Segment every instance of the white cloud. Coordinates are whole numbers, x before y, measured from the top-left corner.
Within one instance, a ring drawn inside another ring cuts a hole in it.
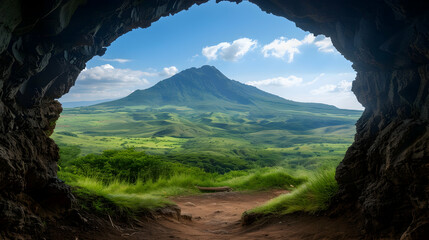
[[[321,73],[317,75],[309,74],[300,75],[298,76],[304,80],[288,81],[277,80],[277,78],[272,78],[275,80],[266,80],[250,82],[247,82],[247,84],[255,86],[263,90],[290,100],[302,102],[324,103],[347,109],[363,109],[362,105],[357,100],[355,96],[351,91],[352,83],[356,76],[356,73],[352,72],[345,72],[343,73]],[[281,85],[289,86],[288,88]],[[290,80],[294,78],[289,78]]]
[[[313,34],[308,34],[308,36],[307,34],[301,42],[304,44],[312,44],[316,38]]]
[[[351,91],[352,86],[352,82],[350,81],[343,80],[338,84],[337,88],[341,91]]]
[[[327,84],[329,85],[324,85],[320,87],[317,89],[312,90],[311,93],[311,94],[316,95],[324,94],[326,93],[335,92],[336,88],[337,90],[337,85]]]
[[[332,44],[331,39],[324,36],[320,36],[316,37],[312,34],[308,34],[301,40],[294,38],[286,40],[286,38],[282,37],[279,38],[266,45],[263,46],[262,51],[265,57],[270,57],[283,58],[287,57],[289,63],[291,63],[294,59],[295,54],[299,54],[300,52],[299,48],[304,45],[313,44],[317,47],[319,52],[332,53],[336,51]]]
[[[103,99],[113,99],[123,97],[131,93],[137,89],[145,89],[151,85],[146,78],[153,78],[155,81],[175,74],[179,70],[174,66],[166,67],[159,71],[155,69],[149,69],[148,72],[123,68],[116,68],[109,64],[105,64],[96,67],[84,69],[79,76],[75,86],[71,90],[70,92],[61,98],[61,101],[89,101]]]
[[[217,45],[203,48],[202,50],[202,54],[209,60],[216,60],[218,56],[218,53],[219,49],[230,46],[230,44],[226,42],[222,42]]]
[[[254,86],[275,86],[288,87],[297,86],[301,84],[303,80],[303,79],[292,75],[288,77],[279,77],[268,79],[263,80],[259,81],[255,81],[247,82],[246,84]]]
[[[67,101],[74,101],[78,100],[83,101],[87,100],[110,99],[120,97],[131,93],[134,89],[147,87],[149,83],[146,77],[149,73],[141,71],[128,69],[116,68],[109,64],[98,66],[91,68],[87,68],[82,71],[77,80],[76,86],[72,88],[69,94],[64,97]]]
[[[294,38],[286,41],[284,37],[280,38],[275,40],[269,44],[265,45],[262,50],[264,57],[268,57],[272,56],[278,58],[284,58],[285,55],[288,55],[288,63],[292,62],[296,53],[300,53],[298,47],[302,45],[304,43]]]
[[[313,43],[318,47],[318,51],[328,53],[332,53],[336,52],[336,50],[333,45],[330,38],[328,37],[324,37],[320,40]]]
[[[118,69],[109,64],[98,66],[88,69],[84,69],[81,73],[78,78],[78,83],[96,88],[112,87],[133,84],[146,84],[149,82],[143,77],[148,75],[147,73],[142,71],[127,69]]]
[[[162,71],[159,75],[162,76],[169,76],[167,77],[171,76],[176,75],[174,74],[178,73],[178,69],[174,66],[170,66],[172,67],[164,67]]]
[[[202,54],[209,60],[216,60],[219,56],[222,60],[231,61],[236,61],[244,56],[248,52],[254,49],[257,45],[257,41],[247,38],[241,38],[231,42],[233,43],[223,42],[216,45],[204,47],[202,50]]]
[[[308,96],[306,101],[320,102],[334,105],[340,108],[351,109],[357,109],[362,110],[363,108],[361,104],[357,101],[355,95],[351,91],[352,81],[341,80],[335,84],[330,84],[324,85],[318,88],[311,91],[309,96]]]
[[[350,81],[343,80],[336,84],[337,85],[330,84],[324,85],[318,88],[311,91],[310,92],[311,94],[316,95],[320,95],[332,93],[337,92],[342,92],[346,93],[347,92],[351,92],[352,82]]]
[[[120,59],[122,58],[109,59],[101,58],[102,61],[116,62],[121,63],[126,63],[131,61],[131,59]]]

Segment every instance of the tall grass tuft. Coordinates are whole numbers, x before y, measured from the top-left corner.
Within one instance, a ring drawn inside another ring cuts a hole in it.
[[[69,182],[72,186],[77,187],[76,194],[82,199],[84,199],[84,204],[91,205],[86,207],[92,208],[101,213],[114,214],[118,214],[124,216],[131,216],[137,213],[172,205],[173,203],[165,198],[147,193],[126,193],[127,189],[132,186],[132,184],[116,181],[109,184],[105,184],[101,181],[93,178],[77,176],[74,182]]]
[[[317,173],[316,175],[310,178],[308,182],[302,185],[295,190],[288,194],[284,194],[271,200],[263,205],[255,208],[247,212],[249,214],[255,213],[266,214],[270,213],[279,214],[285,214],[302,211],[303,212],[315,213],[319,211],[326,210],[329,205],[331,199],[338,190],[338,185],[335,179],[335,170],[330,170]]]
[[[77,194],[80,194],[87,198],[97,196],[106,200],[113,204],[122,213],[134,213],[163,207],[173,203],[166,198],[167,197],[188,194],[196,194],[200,192],[195,186],[205,186],[209,187],[224,186],[228,186],[236,190],[266,190],[275,188],[284,189],[290,189],[304,182],[307,179],[294,177],[286,173],[284,169],[280,168],[262,168],[248,172],[244,171],[234,171],[223,175],[208,173],[201,171],[191,171],[187,174],[183,173],[179,173],[169,176],[162,176],[155,180],[138,179],[134,182],[129,182],[118,178],[105,183],[104,179],[98,179],[97,175],[89,176],[91,175],[84,176],[62,171],[59,172],[59,177],[78,189]],[[91,207],[102,212],[108,212],[110,205],[102,201],[94,201]]]

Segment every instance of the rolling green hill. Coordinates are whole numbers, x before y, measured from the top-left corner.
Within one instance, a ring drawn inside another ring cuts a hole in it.
[[[300,103],[287,100],[233,80],[229,79],[213,66],[203,66],[182,71],[174,76],[164,80],[146,90],[137,90],[125,98],[88,107],[65,109],[57,123],[56,131],[52,137],[61,146],[79,146],[82,155],[107,149],[132,147],[153,154],[160,154],[173,161],[187,163],[204,168],[235,170],[261,166],[282,165],[293,168],[312,169],[326,165],[336,165],[352,141],[355,130],[354,124],[360,115],[361,111],[345,110],[328,105],[315,103]]]

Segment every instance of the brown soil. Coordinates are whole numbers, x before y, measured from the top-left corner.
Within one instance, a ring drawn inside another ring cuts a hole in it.
[[[86,229],[67,228],[62,230],[57,228],[48,236],[53,239],[83,239],[194,239],[203,240],[208,239],[212,240],[219,239],[345,239],[361,239],[357,226],[352,224],[353,220],[345,217],[331,218],[324,216],[311,216],[304,214],[296,214],[280,217],[273,217],[256,222],[249,226],[241,226],[241,214],[245,211],[254,207],[280,194],[285,193],[284,191],[270,191],[253,193],[233,192],[210,193],[199,195],[178,197],[173,199],[181,209],[181,215],[180,219],[174,209],[168,209],[154,219],[146,219],[136,223],[121,224],[113,220],[114,228],[110,220],[96,219],[88,219],[95,225]]]

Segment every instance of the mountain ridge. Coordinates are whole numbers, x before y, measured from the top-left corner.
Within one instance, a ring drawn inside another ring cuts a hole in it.
[[[184,70],[173,76],[159,82],[150,88],[142,90],[137,90],[125,97],[120,99],[95,105],[108,107],[145,105],[150,106],[158,106],[173,105],[190,107],[197,110],[208,110],[212,109],[217,111],[222,110],[265,110],[269,109],[273,110],[284,109],[299,109],[305,111],[350,111],[357,112],[354,110],[346,110],[340,109],[334,106],[318,103],[301,103],[285,99],[273,94],[268,93],[253,86],[247,85],[228,78],[214,66],[205,65],[199,68],[194,67]]]

